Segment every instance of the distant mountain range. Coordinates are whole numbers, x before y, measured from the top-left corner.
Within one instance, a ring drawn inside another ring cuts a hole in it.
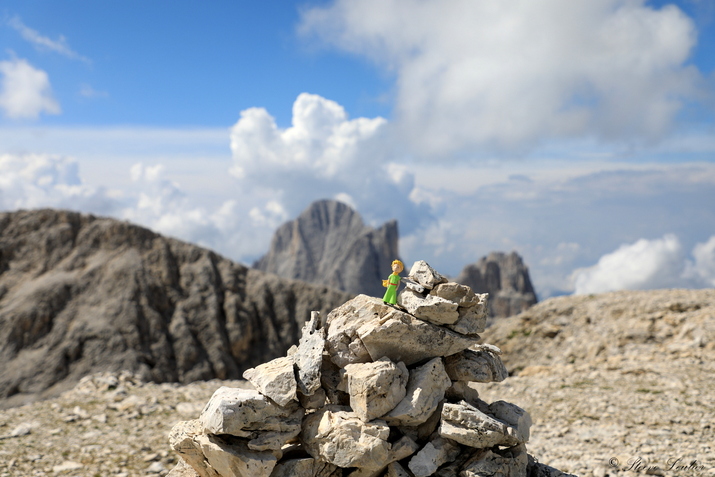
[[[282,225],[275,233],[268,253],[254,264],[254,268],[286,278],[295,279],[328,286],[356,294],[362,293],[373,296],[381,296],[385,292],[380,283],[391,273],[390,264],[394,259],[399,258],[398,243],[398,226],[395,220],[386,223],[377,229],[365,225],[360,215],[346,204],[331,200],[321,200],[313,203],[297,218]],[[466,266],[455,280],[472,288],[476,293],[490,293],[490,316],[503,317],[519,313],[538,302],[526,266],[518,253],[493,252],[474,263]],[[413,262],[405,263],[405,276]]]
[[[203,248],[159,235],[139,226],[106,218],[58,210],[36,210],[0,213],[0,398],[7,406],[58,393],[74,385],[81,377],[91,372],[130,370],[156,382],[172,381],[187,382],[214,378],[238,380],[245,369],[282,355],[298,340],[301,327],[313,309],[327,313],[353,296],[324,286],[284,279],[242,266]]]

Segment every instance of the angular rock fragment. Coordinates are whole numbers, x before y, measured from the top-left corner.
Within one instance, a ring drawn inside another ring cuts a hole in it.
[[[372,361],[386,356],[394,362],[402,361],[408,366],[424,360],[442,356],[449,356],[465,349],[478,342],[478,338],[473,338],[460,335],[442,327],[431,324],[397,310],[392,310],[392,313],[386,315],[381,319],[376,319],[361,326],[357,331],[358,336],[364,346],[368,351]]]
[[[431,294],[425,296],[410,289],[406,289],[399,294],[398,303],[403,307],[411,314],[417,318],[439,325],[455,323],[459,318],[458,307],[457,303],[451,301]]]
[[[327,333],[325,345],[332,361],[341,368],[350,363],[368,362],[372,361],[369,352],[362,344],[356,330],[367,323],[376,319],[379,320],[387,314],[394,312],[394,309],[384,304],[381,299],[363,295],[359,295],[328,314],[327,321]]]
[[[414,453],[419,449],[419,445],[407,436],[403,436],[402,438],[393,444],[389,454],[388,464],[405,459]],[[385,468],[375,469],[360,468],[348,474],[348,477],[374,477],[383,476]]]
[[[245,442],[237,440],[228,441],[218,436],[210,435],[200,435],[195,438],[201,446],[201,450],[209,463],[222,477],[269,477],[278,460],[275,454],[271,452],[259,452],[250,450]]]
[[[450,401],[455,402],[464,401],[478,408],[480,407],[475,404],[479,401],[479,395],[477,387],[478,385],[472,382],[460,381],[454,381],[451,387],[446,391],[445,395]]]
[[[465,335],[475,335],[484,331],[486,327],[488,312],[488,293],[476,295],[478,302],[476,305],[466,308],[462,307],[458,308],[459,318],[456,323],[452,324],[446,326],[456,332]]]
[[[387,473],[386,471],[385,477],[411,477],[409,473],[397,462],[392,462],[394,463],[389,464],[387,468]]]
[[[165,477],[202,477],[199,473],[182,459],[179,459],[179,461],[176,465]]]
[[[298,396],[299,402],[303,408],[308,409],[318,409],[322,407],[326,404],[327,400],[327,394],[323,388],[318,388],[312,395],[306,396],[299,391]]]
[[[461,444],[476,448],[488,448],[496,445],[505,446],[514,446],[525,442],[521,438],[524,433],[506,423],[484,413],[469,404],[462,402],[458,404],[445,403],[442,412],[442,419],[439,430],[441,436],[455,441]]]
[[[298,376],[297,383],[300,391],[306,396],[310,396],[320,388],[320,382],[322,359],[325,344],[326,330],[320,327],[321,323],[320,314],[317,312],[311,312],[311,318],[302,329],[302,333],[296,353],[292,357],[296,365],[298,372]]]
[[[179,454],[184,461],[202,477],[220,477],[218,473],[209,463],[204,456],[200,445],[196,439],[202,432],[203,426],[199,420],[194,420],[190,421],[182,421],[173,426],[169,434],[169,441],[171,448]]]
[[[499,382],[504,380],[509,375],[500,357],[488,348],[477,348],[475,349],[468,349],[454,355],[449,356],[445,358],[445,368],[450,378],[455,381],[488,382]]]
[[[405,396],[409,373],[403,362],[395,364],[386,357],[371,363],[348,364],[345,369],[348,380],[348,392],[350,396],[350,405],[352,409],[363,421],[367,422],[384,415],[395,407]]]
[[[528,459],[526,450],[523,444],[514,447],[495,451],[488,449],[479,452],[466,464],[461,476],[466,477],[502,476],[507,477],[527,476],[527,471]]]
[[[254,450],[273,449],[279,449],[282,445],[298,435],[301,429],[301,421],[305,410],[292,400],[288,406],[280,406],[254,390],[224,387],[218,389],[211,398],[201,414],[200,419],[204,432],[212,434],[225,434],[252,439],[248,445]]]
[[[303,423],[302,440],[308,453],[314,458],[329,462],[342,468],[356,467],[375,470],[385,467],[390,461],[390,454],[391,446],[388,441],[390,430],[384,421],[377,420],[366,423],[359,419],[354,413],[348,411],[325,408],[306,417]]]
[[[243,373],[243,377],[253,384],[260,393],[270,398],[281,406],[285,406],[292,401],[297,401],[297,383],[295,377],[294,362],[292,357],[279,357],[253,368],[248,369]]]
[[[445,391],[451,386],[451,382],[445,370],[441,358],[434,358],[424,365],[417,368],[410,372],[410,376],[407,386],[407,392],[405,397],[393,410],[383,417],[390,425],[416,426],[425,422],[434,412],[444,397]]]
[[[410,459],[408,467],[416,477],[427,477],[433,475],[439,467],[446,463],[454,461],[461,452],[460,446],[454,442],[440,437],[437,437],[428,443]]]
[[[532,424],[529,413],[517,405],[500,400],[489,404],[489,413],[497,419],[506,423],[515,430],[514,436],[521,442],[528,442],[530,434],[530,428]]]
[[[342,477],[342,469],[330,463],[320,461],[313,458],[301,458],[297,459],[290,459],[276,465],[271,477]]]
[[[437,272],[430,266],[426,262],[421,260],[422,261],[416,261],[412,266],[408,275],[408,277],[429,290],[433,289],[438,284],[449,281],[447,279]]]
[[[455,303],[461,308],[469,308],[478,304],[480,300],[478,296],[474,293],[470,287],[454,282],[448,282],[436,285],[430,293],[430,295],[436,296]]]

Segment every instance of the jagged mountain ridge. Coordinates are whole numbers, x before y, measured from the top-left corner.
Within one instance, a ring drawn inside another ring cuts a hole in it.
[[[522,312],[537,303],[537,297],[530,279],[528,269],[523,260],[515,251],[508,254],[501,252],[492,252],[475,263],[466,266],[454,281],[470,287],[478,293],[490,293],[489,310],[491,317],[505,317],[515,315]]]
[[[187,382],[214,378],[239,379],[243,370],[284,353],[298,338],[301,327],[313,309],[326,312],[349,299],[351,295],[325,287],[280,278],[237,264],[207,249],[156,234],[144,228],[124,222],[73,212],[48,209],[0,213],[0,363],[0,399],[15,396],[8,402],[16,404],[35,397],[52,395],[69,387],[90,372],[130,370],[150,380]]]
[[[381,296],[385,292],[380,283],[390,274],[390,262],[399,257],[397,221],[392,220],[375,229],[365,224],[358,212],[342,202],[331,200],[320,200],[313,203],[294,220],[287,222],[278,228],[273,237],[269,251],[254,264],[254,268],[284,277],[328,286],[356,294],[362,293],[373,296]]]

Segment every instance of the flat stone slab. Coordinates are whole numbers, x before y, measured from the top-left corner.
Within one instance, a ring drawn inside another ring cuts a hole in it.
[[[353,363],[375,361],[385,356],[394,362],[404,362],[407,366],[439,356],[449,356],[478,343],[479,338],[461,335],[443,327],[420,320],[409,314],[384,304],[381,299],[360,295],[332,312],[328,317],[328,331],[326,346],[333,362],[340,367]]]
[[[411,314],[417,318],[439,325],[448,324],[453,324],[458,321],[459,317],[458,307],[457,303],[441,297],[430,294],[424,295],[409,289],[405,289],[400,294],[397,302]]]
[[[305,410],[296,402],[292,400],[288,406],[280,406],[255,390],[232,388],[224,386],[218,389],[211,398],[202,412],[199,419],[205,432],[211,434],[226,434],[250,439],[249,444],[252,449],[259,450],[280,448],[282,444],[298,435],[301,429],[301,423]]]
[[[496,445],[505,446],[513,446],[523,443],[524,432],[506,423],[484,413],[464,401],[458,404],[445,403],[442,410],[442,419],[439,429],[440,436],[453,440],[461,444],[476,448],[489,448]]]

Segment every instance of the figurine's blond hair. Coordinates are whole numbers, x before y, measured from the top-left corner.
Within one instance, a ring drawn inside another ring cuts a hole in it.
[[[404,271],[404,266],[402,262],[399,260],[394,260],[391,265],[395,265],[396,263],[399,267],[401,272],[403,269]]]

